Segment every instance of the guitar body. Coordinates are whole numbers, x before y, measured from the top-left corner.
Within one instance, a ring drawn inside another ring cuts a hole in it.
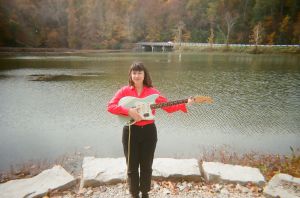
[[[157,99],[159,95],[157,94],[153,94],[143,98],[138,98],[130,96],[128,96],[121,98],[118,104],[118,105],[122,106],[126,108],[131,108],[136,107],[138,108],[138,112],[143,118],[143,120],[152,120],[154,119],[154,115],[152,114],[152,110],[150,106],[151,104],[155,104],[155,100]],[[132,119],[128,116],[119,116],[120,121],[124,123],[125,123],[131,120]]]
[[[138,112],[142,118],[142,120],[154,120],[154,116],[152,112],[153,109],[161,108],[175,105],[179,104],[188,103],[188,99],[185,99],[167,102],[163,103],[155,104],[155,100],[160,96],[157,94],[153,94],[143,98],[138,98],[130,96],[128,96],[121,98],[118,104],[120,106],[122,106],[126,108],[136,108]],[[192,98],[195,103],[206,103],[210,104],[213,102],[212,98],[205,96],[196,96]],[[121,122],[124,123],[130,124],[134,123],[134,122],[130,116],[118,116]]]

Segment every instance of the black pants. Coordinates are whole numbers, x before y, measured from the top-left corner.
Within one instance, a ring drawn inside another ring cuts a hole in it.
[[[143,126],[138,126],[134,125],[130,126],[131,133],[130,142],[130,147],[129,162],[128,159],[128,151],[129,131],[129,127],[124,125],[122,140],[124,152],[126,159],[128,167],[128,172],[127,170],[128,177],[129,191],[133,194],[138,194],[140,190],[142,193],[146,193],[150,191],[151,187],[152,166],[157,140],[157,132],[155,124],[150,124]],[[140,168],[140,175],[139,172],[139,166]]]

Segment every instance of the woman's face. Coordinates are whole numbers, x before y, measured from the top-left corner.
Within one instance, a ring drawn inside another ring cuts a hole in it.
[[[131,78],[135,85],[143,85],[144,77],[145,73],[144,75],[144,71],[133,71],[135,70],[131,71]]]

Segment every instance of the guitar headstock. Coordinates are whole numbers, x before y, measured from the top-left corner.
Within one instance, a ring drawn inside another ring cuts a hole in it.
[[[195,97],[191,97],[193,98],[195,103],[205,103],[212,104],[213,103],[213,99],[211,97],[207,96],[193,96]]]

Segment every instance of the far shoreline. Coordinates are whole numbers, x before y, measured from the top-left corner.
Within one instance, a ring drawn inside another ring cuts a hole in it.
[[[20,55],[18,56],[35,55],[61,55],[84,54],[89,54],[112,53],[136,52],[147,53],[176,53],[174,54],[181,53],[204,53],[211,54],[209,53],[231,54],[229,53],[236,54],[247,54],[251,55],[268,54],[294,55],[300,55],[300,45],[298,46],[292,46],[284,47],[280,46],[266,47],[258,47],[257,49],[252,46],[239,46],[219,47],[197,46],[175,46],[173,50],[164,52],[158,50],[153,52],[149,51],[144,51],[136,48],[112,49],[83,49],[61,48],[45,48],[23,47],[0,47],[0,56],[13,56]]]
[[[133,50],[127,49],[81,49],[61,48],[33,48],[13,47],[0,47],[0,56],[4,56],[23,55],[65,55],[76,54],[95,53],[109,53],[126,52],[130,52]]]

